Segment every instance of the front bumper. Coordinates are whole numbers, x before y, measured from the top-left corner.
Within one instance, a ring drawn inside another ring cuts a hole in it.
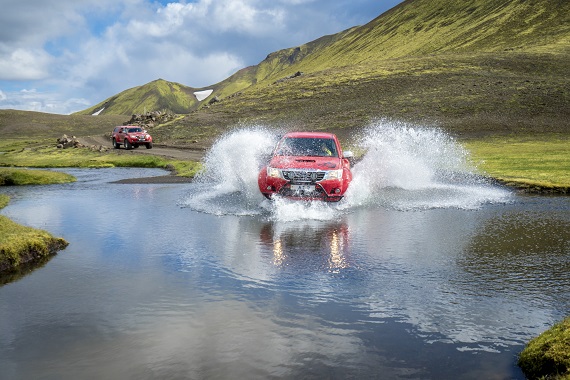
[[[289,181],[278,178],[274,178],[268,177],[263,185],[260,182],[260,190],[265,197],[269,199],[276,195],[293,199],[306,200],[339,201],[343,198],[343,180],[324,180],[316,183],[296,182]]]

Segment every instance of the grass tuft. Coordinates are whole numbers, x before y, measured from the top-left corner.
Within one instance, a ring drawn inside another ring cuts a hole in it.
[[[25,263],[47,257],[54,254],[59,250],[64,249],[69,243],[61,238],[54,237],[46,231],[20,225],[16,223],[4,216],[0,214],[0,272],[11,271]]]
[[[497,137],[466,141],[464,145],[472,154],[473,161],[477,167],[489,175],[503,182],[522,187],[535,187],[545,189],[558,189],[562,192],[568,192],[570,188],[570,142],[568,136],[556,134],[545,134],[538,136],[520,136]]]
[[[0,168],[0,186],[23,185],[42,185],[75,182],[75,177],[65,173],[43,170],[13,169],[15,168]]]
[[[539,336],[531,340],[519,356],[518,364],[529,379],[549,379],[566,380],[570,379],[570,316]]]
[[[192,177],[201,169],[201,163],[190,161],[171,160],[156,156],[146,155],[128,155],[112,153],[105,153],[97,152],[87,149],[76,148],[72,149],[58,149],[54,147],[41,145],[33,148],[28,148],[15,151],[8,151],[0,156],[0,166],[8,166],[46,168],[63,168],[68,167],[91,168],[124,167],[160,168],[173,171],[179,176]],[[2,175],[0,170],[0,185]]]
[[[4,194],[0,194],[0,209],[2,209],[8,205],[10,198],[10,197]]]

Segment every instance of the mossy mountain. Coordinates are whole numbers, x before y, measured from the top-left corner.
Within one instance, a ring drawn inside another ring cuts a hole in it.
[[[218,133],[206,130],[211,126],[218,130],[239,122],[248,121],[294,125],[302,124],[313,129],[327,127],[340,128],[365,124],[378,117],[428,121],[467,129],[541,125],[555,128],[568,127],[570,95],[567,74],[570,70],[570,1],[563,0],[407,0],[364,25],[318,39],[300,46],[271,53],[258,65],[244,68],[222,82],[200,89],[160,80],[125,91],[81,113],[90,114],[103,109],[102,114],[125,114],[140,113],[144,110],[167,109],[177,113],[190,113],[177,128],[181,138],[189,127],[199,134]],[[209,88],[221,101],[211,106],[205,101],[199,102],[192,93]],[[293,77],[296,72],[303,72],[303,76]]]

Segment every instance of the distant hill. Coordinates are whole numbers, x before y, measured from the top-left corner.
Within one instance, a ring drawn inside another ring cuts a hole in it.
[[[414,121],[421,120],[468,132],[499,128],[507,130],[542,126],[544,130],[566,130],[570,119],[570,89],[568,83],[570,67],[570,0],[407,0],[366,24],[295,47],[274,52],[257,65],[245,68],[219,83],[199,89],[160,80],[122,92],[80,113],[87,114],[140,113],[144,110],[165,109],[188,115],[179,125],[170,127],[178,136],[215,134],[231,125],[246,121],[298,126],[302,124],[308,128],[340,128],[364,125],[374,118],[385,117]],[[213,91],[203,102],[196,99],[194,92],[206,89]],[[221,101],[211,104],[210,100],[215,97]]]
[[[175,113],[187,113],[199,103],[195,95],[196,89],[174,82],[169,82],[162,79],[158,79],[147,84],[129,89],[109,98],[94,106],[77,113],[77,114],[90,115],[112,114],[119,115],[130,115],[146,111],[163,110],[168,110]]]
[[[66,115],[54,114],[31,111],[9,110],[0,110],[0,136],[7,138],[25,139],[32,143],[36,139],[53,138],[53,141],[64,134],[80,136],[87,134],[102,134],[110,132],[115,125],[121,125],[129,119],[122,115],[103,115],[96,117],[81,115]]]

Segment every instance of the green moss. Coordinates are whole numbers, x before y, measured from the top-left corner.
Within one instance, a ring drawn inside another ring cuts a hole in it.
[[[529,379],[553,379],[566,380],[570,379],[570,317],[554,326],[539,336],[531,340],[519,356],[518,364]]]
[[[74,182],[76,178],[66,173],[42,170],[32,170],[8,168],[0,168],[0,186],[13,185],[41,185]]]
[[[149,155],[129,155],[113,153],[105,153],[97,152],[87,149],[76,148],[72,149],[58,149],[54,147],[39,146],[32,149],[25,149],[18,151],[10,152],[0,155],[0,166],[11,166],[45,168],[51,167],[58,168],[72,167],[89,168],[122,167],[136,167],[151,168],[174,169],[177,175],[181,176],[192,177],[202,168],[200,163],[191,161],[169,160],[161,157]],[[66,174],[53,172],[42,172],[42,176],[46,176],[50,173],[54,173],[52,178],[60,176],[65,179]],[[0,169],[0,185],[2,182],[2,172],[12,173],[12,169]],[[24,171],[20,170],[19,172],[24,172],[28,174],[36,173],[36,171]],[[45,183],[59,183],[54,181]]]
[[[9,204],[10,197],[4,194],[0,194],[0,209],[1,209],[7,206],[8,202]]]
[[[0,215],[0,274],[8,272],[15,272],[22,264],[43,261],[60,250],[64,249],[69,243],[61,238],[54,237],[46,231],[24,226],[14,222],[5,216]],[[9,202],[9,197],[0,193],[0,209],[4,208]]]
[[[489,138],[467,141],[464,145],[472,154],[473,162],[485,173],[502,181],[520,185],[535,186],[543,188],[565,188],[570,192],[570,142],[568,137],[555,134],[547,134],[539,136],[524,136],[526,135]]]
[[[12,221],[4,216],[0,215],[0,272],[11,271],[18,267],[23,263],[35,260],[49,256],[66,247],[68,244],[64,239],[54,237],[46,231],[36,229],[20,225]]]

